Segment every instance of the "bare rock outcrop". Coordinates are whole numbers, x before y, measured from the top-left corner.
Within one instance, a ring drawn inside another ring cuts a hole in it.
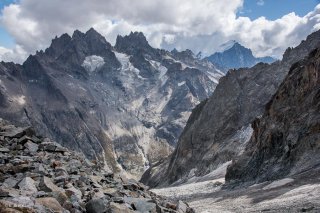
[[[303,173],[319,167],[320,163],[320,50],[318,49],[310,53],[309,57],[294,64],[291,68],[288,75],[283,82],[271,100],[266,106],[265,112],[262,117],[255,120],[252,125],[254,130],[253,135],[246,148],[245,152],[229,166],[226,176],[226,180],[230,183],[239,182],[260,182],[268,180],[278,179],[286,176],[290,176]]]

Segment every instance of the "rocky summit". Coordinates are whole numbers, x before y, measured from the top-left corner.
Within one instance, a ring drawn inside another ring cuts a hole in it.
[[[213,54],[205,58],[205,59],[209,61],[215,65],[223,71],[226,72],[230,69],[237,69],[247,67],[252,67],[258,63],[262,62],[265,63],[271,63],[277,60],[271,57],[254,57],[252,52],[250,49],[243,46],[236,41],[233,40],[221,45],[221,51]]]
[[[141,213],[150,212],[158,213],[167,212],[177,213],[194,212],[184,201],[166,199],[153,193],[148,191],[148,187],[134,180],[119,176],[107,171],[101,162],[94,160],[90,161],[85,158],[83,154],[72,151],[47,138],[42,138],[30,127],[24,128],[16,127],[8,122],[0,119],[0,213],[7,213],[11,212],[20,213],[68,213],[86,212],[89,213],[104,213],[108,212],[112,213],[139,212]]]
[[[167,51],[151,47],[142,33],[135,32],[125,36],[118,36],[114,47],[102,36],[92,28],[85,33],[76,30],[72,36],[65,34],[53,39],[49,48],[32,55],[21,65],[10,63],[0,63],[0,116],[16,125],[31,125],[40,133],[71,149],[84,153],[87,158],[106,162],[110,169],[116,172],[126,172],[133,177],[139,178],[150,164],[169,155],[172,151],[194,107],[212,94],[219,80],[224,74],[218,71],[211,63],[197,59],[191,51]]]

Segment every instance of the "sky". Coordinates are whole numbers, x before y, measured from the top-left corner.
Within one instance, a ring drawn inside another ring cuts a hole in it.
[[[171,50],[175,47],[179,50],[190,49],[195,53],[201,52],[205,55],[209,55],[219,50],[220,45],[234,39],[252,50],[255,56],[271,56],[280,58],[287,47],[297,46],[309,34],[320,29],[320,0],[134,0],[0,0],[0,60],[22,63],[29,54],[33,54],[38,50],[47,48],[54,37],[66,33],[72,34],[76,28],[84,32],[93,27],[104,36],[111,44],[115,42],[117,35],[126,35],[133,31],[140,31],[145,34],[149,42],[153,47]]]
[[[245,0],[244,3],[243,9],[239,11],[238,15],[247,16],[252,19],[256,19],[263,16],[270,20],[275,20],[282,17],[284,15],[293,12],[300,16],[305,16],[306,14],[314,9],[316,5],[320,3],[320,0]]]

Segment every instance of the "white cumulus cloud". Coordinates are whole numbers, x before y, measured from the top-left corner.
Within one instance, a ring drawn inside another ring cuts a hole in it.
[[[268,20],[263,17],[253,20],[246,17],[237,16],[243,6],[243,0],[149,0],[141,0],[137,1],[124,0],[21,0],[4,8],[0,18],[1,23],[12,36],[16,42],[16,47],[12,50],[0,50],[0,60],[14,60],[20,62],[29,54],[49,46],[53,37],[65,33],[71,34],[76,29],[83,31],[93,27],[102,34],[113,44],[118,34],[125,35],[133,31],[143,31],[151,45],[155,47],[171,49],[175,47],[180,50],[188,48],[196,52],[201,51],[206,55],[213,53],[218,49],[219,45],[229,40],[235,40],[252,49],[255,55],[260,56],[269,55],[279,57],[288,46],[295,46],[310,33],[320,28],[320,10],[319,6],[304,17],[300,17],[293,13],[288,14],[274,21]]]

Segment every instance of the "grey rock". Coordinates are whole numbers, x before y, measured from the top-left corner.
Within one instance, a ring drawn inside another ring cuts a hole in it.
[[[53,142],[43,142],[45,143],[41,143],[39,147],[39,149],[44,151],[55,152],[56,149],[59,145],[57,143]]]
[[[25,129],[27,128],[12,128],[10,129],[8,131],[8,129],[4,132],[0,132],[0,135],[11,138],[19,138],[26,134],[26,130],[29,128]]]
[[[60,188],[53,183],[51,179],[45,176],[43,176],[40,181],[39,184],[39,189],[45,192],[53,192],[58,191],[62,191],[64,190]]]
[[[29,140],[23,145],[29,150],[29,151],[33,153],[37,152],[39,146],[35,143],[34,143]]]
[[[115,203],[124,203],[124,198],[122,197],[112,197],[111,201]]]
[[[37,164],[37,165],[34,171],[39,174],[41,175],[45,175],[49,173],[47,171],[42,164]]]
[[[0,188],[0,197],[18,197],[19,195],[19,191],[13,188]]]
[[[63,208],[60,204],[55,198],[51,197],[45,197],[41,198],[36,198],[36,203],[41,205],[44,206],[50,210],[54,212],[58,212],[62,213],[63,212]]]
[[[76,200],[81,200],[82,196],[82,192],[74,187],[72,187],[74,186],[70,187],[65,190],[65,192],[68,197],[74,196],[78,199]]]
[[[8,178],[6,178],[2,184],[1,187],[6,188],[13,188],[17,185],[18,181],[18,180],[12,177]]]
[[[7,148],[1,147],[0,150],[0,152],[4,153],[8,153],[10,150]]]
[[[31,197],[27,196],[17,196],[11,199],[10,200],[11,203],[14,203],[12,204],[16,206],[18,205],[20,207],[32,207],[30,208],[34,207],[35,203],[33,199]]]
[[[125,204],[121,204],[112,202],[111,201],[109,211],[112,213],[132,213],[135,211],[131,210],[131,207],[129,207]]]
[[[20,144],[24,144],[28,141],[32,142],[32,138],[26,135],[24,135],[24,136],[18,139],[18,141]]]
[[[177,208],[177,212],[180,213],[187,212],[188,208],[188,205],[187,204],[180,200],[178,202]]]
[[[18,188],[24,193],[22,194],[29,195],[36,193],[38,191],[35,185],[35,181],[31,178],[30,177],[26,177],[20,181],[17,186],[18,186]]]
[[[101,199],[93,199],[88,202],[85,207],[87,212],[90,213],[102,213],[107,212],[107,211],[109,207],[109,201],[103,198],[99,198]]]
[[[150,199],[138,198],[125,197],[124,200],[125,203],[130,204],[128,205],[135,207],[133,208],[140,212],[149,212],[156,213],[156,205],[153,200]]]

